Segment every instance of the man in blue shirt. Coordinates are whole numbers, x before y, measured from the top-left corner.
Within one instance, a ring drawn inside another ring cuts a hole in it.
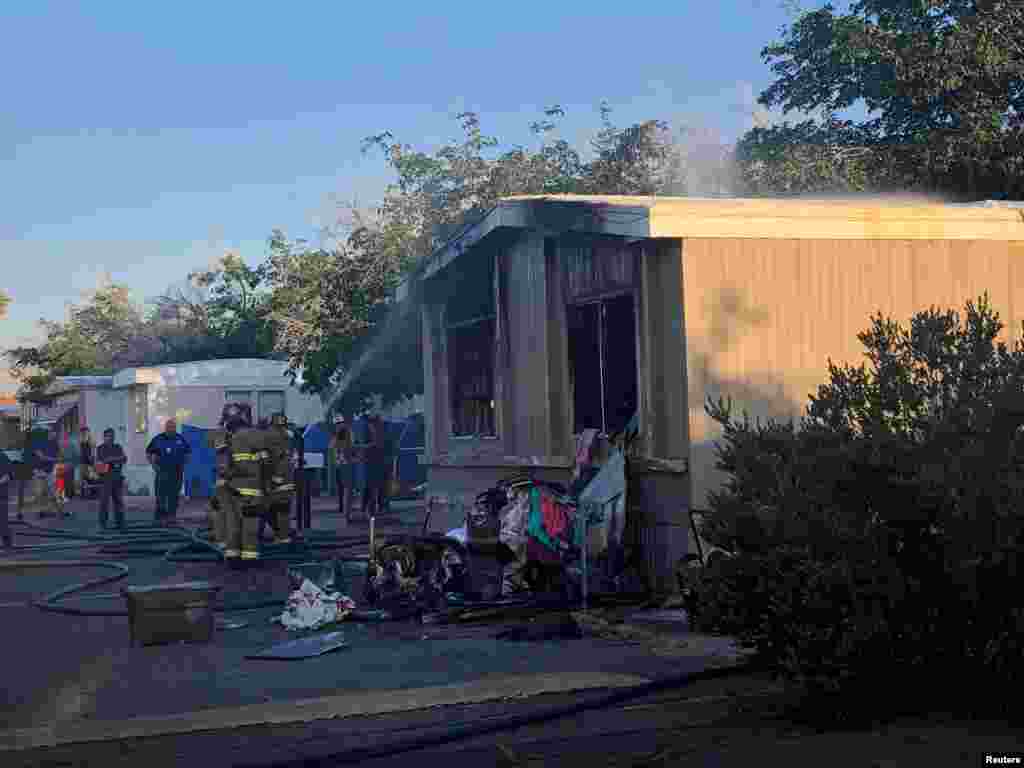
[[[176,515],[185,466],[192,450],[183,436],[177,433],[176,419],[170,418],[165,423],[165,431],[153,438],[146,450],[148,460],[155,471],[156,521],[159,525],[172,522]]]

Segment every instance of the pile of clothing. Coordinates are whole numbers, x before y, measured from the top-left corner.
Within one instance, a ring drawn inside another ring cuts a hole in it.
[[[305,579],[299,588],[290,595],[287,601],[285,610],[276,620],[288,630],[315,630],[342,620],[356,608],[355,602],[349,597],[328,591],[316,585],[310,579]]]
[[[523,473],[507,479],[477,497],[476,507],[468,522],[468,530],[460,529],[449,534],[473,537],[473,530],[485,530],[489,514],[498,533],[498,540],[512,551],[516,559],[504,568],[503,594],[509,595],[525,591],[549,591],[559,587],[551,581],[578,587],[582,581],[582,555],[585,540],[588,563],[588,581],[592,590],[622,588],[615,581],[625,566],[626,524],[626,461],[621,451],[615,451],[598,467],[593,460],[593,441],[581,438],[572,488],[537,480]]]

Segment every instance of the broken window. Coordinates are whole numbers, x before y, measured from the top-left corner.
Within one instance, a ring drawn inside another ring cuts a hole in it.
[[[452,432],[453,436],[496,436],[494,387],[496,321],[493,281],[493,260],[488,258],[468,259],[468,264],[461,270],[453,294],[446,304],[446,315],[449,379]]]
[[[573,384],[574,434],[589,428],[598,429],[606,435],[616,434],[625,428],[638,407],[638,383],[634,297],[629,294],[568,306],[570,371]]]

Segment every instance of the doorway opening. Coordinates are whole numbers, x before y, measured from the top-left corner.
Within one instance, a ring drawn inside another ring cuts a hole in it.
[[[570,376],[572,381],[574,412],[574,434],[579,434],[586,429],[598,429],[602,434],[611,435],[623,431],[638,408],[638,383],[635,306],[632,293],[568,306]]]

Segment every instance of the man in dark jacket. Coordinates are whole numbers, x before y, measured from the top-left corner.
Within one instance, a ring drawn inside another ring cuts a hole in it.
[[[363,451],[364,462],[366,477],[361,507],[362,515],[365,519],[381,513],[386,490],[387,466],[386,427],[380,415],[374,412],[367,418],[368,432],[368,441]]]
[[[97,448],[95,457],[102,480],[99,514],[101,527],[106,530],[108,522],[108,512],[111,501],[113,501],[115,522],[119,530],[125,529],[123,494],[123,466],[127,462],[127,458],[121,446],[114,441],[115,435],[113,428],[106,428],[103,433],[103,443]]]
[[[187,442],[177,431],[176,419],[170,418],[165,423],[165,431],[153,438],[146,451],[149,461],[155,472],[156,520],[157,524],[167,524],[173,521],[176,515],[185,467],[192,450]]]

